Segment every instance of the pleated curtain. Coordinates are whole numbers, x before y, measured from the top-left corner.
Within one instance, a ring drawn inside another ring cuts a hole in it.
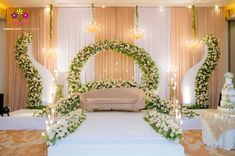
[[[105,8],[96,8],[96,22],[100,25],[99,30],[96,34],[95,41],[103,40],[118,40],[130,43],[133,43],[133,40],[130,35],[130,30],[133,29],[134,23],[134,8],[130,7],[109,7]],[[103,51],[96,55],[95,60],[95,80],[115,79],[128,80],[134,80],[134,63],[133,59],[119,53],[110,51]]]
[[[167,72],[169,68],[170,64],[170,9],[165,8],[167,9],[161,10],[156,7],[140,7],[139,10],[139,23],[140,29],[144,29],[144,37],[143,39],[135,40],[135,44],[140,47],[145,49],[146,52],[149,53],[153,60],[155,61],[160,73],[160,79],[159,88],[156,94],[157,94],[164,98],[168,98],[169,91],[168,86],[168,74]],[[138,82],[142,81],[141,80],[141,72],[137,63],[135,66],[135,80]]]
[[[58,46],[57,65],[57,70],[64,71],[65,71],[65,75],[67,73],[72,60],[75,56],[80,51],[86,46],[92,43],[94,43],[95,39],[95,34],[93,33],[88,32],[86,29],[87,24],[91,22],[92,21],[92,17],[91,8],[59,8],[58,11]],[[84,66],[81,73],[81,79],[82,83],[85,83],[94,80],[94,58],[90,58],[89,60]],[[68,83],[67,85],[67,80],[65,80],[64,91],[65,95],[67,95],[67,89]]]

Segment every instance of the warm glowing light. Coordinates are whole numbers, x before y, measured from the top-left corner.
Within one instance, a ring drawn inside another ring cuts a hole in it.
[[[46,59],[50,59],[55,56],[58,51],[57,49],[53,48],[44,48],[42,49],[43,53],[43,54]]]
[[[107,7],[103,5],[102,8],[106,8]]]
[[[45,10],[48,14],[50,11],[50,5],[47,5],[45,9]]]
[[[133,29],[130,31],[131,35],[134,39],[140,39],[144,37],[144,31],[138,28],[139,29]]]
[[[193,39],[191,40],[187,40],[186,43],[188,47],[193,49],[197,49],[202,47],[202,41],[201,40]]]
[[[191,9],[192,7],[192,5],[189,5],[188,8]]]
[[[161,11],[165,10],[164,9],[163,6],[160,6],[159,9]]]
[[[215,9],[218,10],[219,8],[219,6],[217,5],[215,5]]]
[[[88,32],[97,32],[99,28],[100,25],[95,22],[94,22],[87,24],[86,28]]]

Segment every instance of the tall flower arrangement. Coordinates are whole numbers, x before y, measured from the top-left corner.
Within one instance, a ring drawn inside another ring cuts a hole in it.
[[[221,50],[219,44],[219,40],[214,36],[216,35],[210,35],[206,34],[204,38],[204,41],[208,48],[208,55],[205,61],[197,73],[195,83],[195,92],[196,98],[195,105],[192,106],[192,108],[208,108],[209,106],[208,86],[209,77],[210,77],[213,71],[216,67],[218,64],[220,57]]]
[[[27,101],[27,107],[30,108],[40,107],[41,103],[42,88],[42,84],[41,77],[38,70],[37,69],[33,64],[29,57],[28,53],[28,44],[31,43],[32,38],[32,34],[30,33],[24,33],[23,35],[17,38],[16,43],[16,48],[15,53],[16,61],[18,64],[21,70],[22,70],[27,81],[28,92]]]

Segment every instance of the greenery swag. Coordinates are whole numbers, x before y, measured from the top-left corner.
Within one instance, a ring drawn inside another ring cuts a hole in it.
[[[20,68],[23,72],[25,77],[26,77],[28,90],[27,105],[28,108],[36,108],[41,106],[42,85],[41,78],[41,77],[38,70],[37,69],[33,64],[27,52],[28,52],[28,44],[31,43],[32,38],[32,34],[30,33],[24,33],[23,35],[17,38],[16,43],[16,47],[15,54],[16,60]]]
[[[196,98],[195,105],[191,106],[191,108],[201,109],[210,107],[209,106],[208,88],[208,84],[209,78],[216,67],[219,61],[220,57],[221,50],[219,44],[219,40],[214,36],[216,35],[205,35],[204,39],[204,43],[207,45],[208,49],[208,55],[205,61],[197,73],[195,81],[195,94]]]

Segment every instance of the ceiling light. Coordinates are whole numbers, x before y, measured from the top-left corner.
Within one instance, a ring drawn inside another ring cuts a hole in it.
[[[103,8],[107,7],[103,5],[102,8]]]
[[[219,6],[217,5],[215,5],[215,9],[218,10],[219,8]]]
[[[142,39],[144,36],[144,31],[139,28],[139,21],[138,10],[138,6],[136,6],[135,13],[136,23],[135,28],[130,31],[131,35],[132,38],[137,39]]]
[[[191,9],[192,7],[192,5],[189,5],[188,8]]]
[[[163,11],[163,6],[160,6],[159,9],[161,11]]]
[[[100,25],[95,22],[96,20],[95,8],[93,3],[91,4],[92,12],[92,22],[88,23],[86,27],[86,30],[89,32],[94,33],[98,31]],[[103,9],[103,6],[102,7]]]

